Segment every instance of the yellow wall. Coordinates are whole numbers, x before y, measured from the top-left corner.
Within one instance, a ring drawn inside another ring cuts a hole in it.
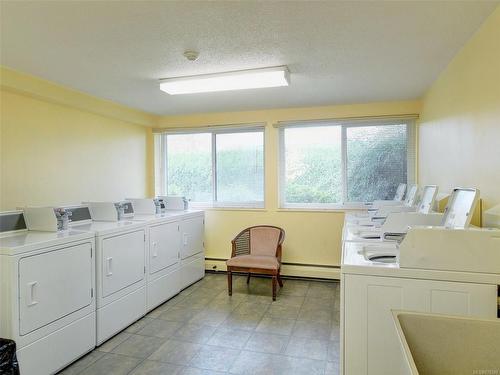
[[[456,186],[476,187],[480,189],[485,209],[500,202],[500,6],[495,11],[455,57],[429,90],[424,99],[419,130],[419,180],[421,184],[430,183],[439,185],[441,190],[449,190]]]
[[[150,190],[149,183],[152,160],[148,158],[147,143],[151,130],[154,118],[150,115],[64,88],[45,81],[2,68],[0,99],[0,210],[7,210],[26,205],[49,205],[78,203],[84,200],[99,200],[122,199],[127,196],[145,196]]]
[[[280,225],[287,231],[283,261],[289,263],[312,264],[334,267],[340,265],[340,242],[343,211],[292,211],[278,209],[278,131],[271,125],[278,121],[416,114],[420,113],[418,172],[420,184],[431,183],[439,185],[442,191],[459,185],[480,187],[485,208],[500,202],[500,23],[500,6],[457,55],[425,95],[422,112],[420,101],[396,102],[187,115],[158,117],[56,85],[52,83],[1,67],[0,162],[0,209],[4,210],[27,204],[40,205],[75,203],[81,200],[102,200],[154,194],[153,141],[151,127],[191,127],[258,122],[266,123],[265,170],[266,175],[265,210],[232,210],[212,209],[207,212],[206,248],[208,258],[223,259],[229,257],[231,237],[244,227],[260,223]],[[312,276],[335,277],[335,269],[287,266],[284,273]],[[221,266],[222,262],[208,261],[209,265]]]
[[[283,261],[289,263],[311,264],[326,266],[340,266],[340,254],[341,232],[344,215],[342,211],[302,211],[280,210],[278,206],[278,130],[271,125],[278,121],[295,120],[414,114],[419,114],[421,104],[417,101],[405,102],[379,103],[318,107],[282,109],[244,112],[214,113],[180,116],[164,116],[159,121],[159,126],[166,128],[173,127],[197,127],[209,125],[240,124],[244,123],[261,122],[266,124],[265,163],[265,210],[231,210],[211,209],[206,212],[206,258],[227,259],[230,254],[230,240],[243,228],[258,224],[273,224],[283,227],[287,233],[284,248]],[[336,277],[339,270],[327,268],[285,266],[282,273],[287,274],[324,277]],[[220,266],[224,263],[208,260],[207,266]]]

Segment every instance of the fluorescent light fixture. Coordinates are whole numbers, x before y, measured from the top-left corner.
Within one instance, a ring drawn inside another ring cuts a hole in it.
[[[160,90],[172,95],[209,92],[272,87],[289,86],[289,72],[286,66],[247,70],[210,74],[160,79]]]

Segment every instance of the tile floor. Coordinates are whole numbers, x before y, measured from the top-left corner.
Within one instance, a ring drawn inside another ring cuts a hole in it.
[[[186,289],[102,345],[61,372],[61,374],[103,375],[138,374],[193,375],[237,374],[293,375],[338,374],[339,352],[339,284],[335,282],[284,280],[284,288],[280,290],[276,302],[271,301],[271,279],[253,277],[248,287],[244,276],[233,277],[233,297],[227,297],[227,280],[225,274],[207,274],[204,279]]]

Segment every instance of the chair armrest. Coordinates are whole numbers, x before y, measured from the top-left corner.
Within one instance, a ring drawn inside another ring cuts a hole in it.
[[[280,243],[277,248],[276,257],[278,260],[279,264],[281,264],[282,250],[282,246]]]

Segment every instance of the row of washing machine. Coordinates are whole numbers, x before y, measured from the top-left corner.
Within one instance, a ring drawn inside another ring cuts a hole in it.
[[[41,375],[54,373],[107,340],[186,287],[204,277],[205,268],[204,245],[204,212],[192,210],[169,210],[159,213],[152,199],[133,199],[123,202],[93,202],[56,209],[71,216],[69,227],[59,231],[54,207],[32,207],[0,214],[0,298],[0,337],[9,338],[15,342],[22,375]]]
[[[470,221],[479,197],[479,190],[458,188],[453,190],[444,213],[431,212],[437,192],[437,186],[425,186],[420,194],[416,194],[417,186],[412,186],[408,191],[407,200],[377,201],[361,211],[346,214],[343,233],[341,272],[341,375],[402,375],[411,374],[397,332],[392,312],[400,310],[494,319],[500,318],[498,300],[500,285],[500,230],[471,227]],[[498,355],[498,347],[491,347],[492,355]]]

